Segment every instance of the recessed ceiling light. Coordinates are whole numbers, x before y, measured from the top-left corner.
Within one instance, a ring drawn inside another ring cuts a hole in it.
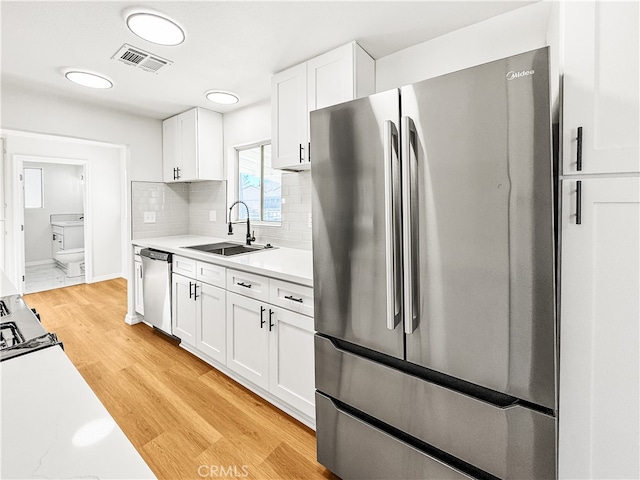
[[[112,87],[113,83],[106,78],[99,75],[94,74],[86,72],[78,71],[69,71],[64,74],[68,80],[77,84],[88,87],[102,89],[107,89]]]
[[[150,42],[157,44],[171,46],[180,44],[185,40],[185,35],[182,29],[174,22],[164,17],[155,14],[147,13],[134,13],[127,17],[126,22],[129,29],[138,36]]]
[[[239,101],[238,97],[234,94],[228,92],[217,90],[214,90],[206,92],[206,98],[211,101],[215,103],[227,105],[235,104]]]

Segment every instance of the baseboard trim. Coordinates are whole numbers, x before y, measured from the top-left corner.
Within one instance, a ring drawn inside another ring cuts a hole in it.
[[[126,315],[124,320],[126,324],[130,325],[134,325],[142,322],[143,321],[143,317],[138,314],[134,312],[133,314],[129,314],[129,313]]]
[[[55,259],[51,258],[51,259],[36,261],[31,262],[27,262],[25,263],[25,267],[36,266],[42,265],[55,264]]]
[[[95,283],[110,280],[121,278],[123,278],[123,276],[119,273],[115,273],[113,274],[105,275],[97,277],[94,277],[90,279],[86,278],[86,283]]]

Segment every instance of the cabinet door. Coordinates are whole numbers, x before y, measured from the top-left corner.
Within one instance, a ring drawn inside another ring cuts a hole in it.
[[[196,346],[196,303],[193,293],[196,282],[192,279],[175,274],[172,274],[172,333],[179,338],[185,343],[192,346]]]
[[[308,119],[307,96],[306,64],[301,64],[274,75],[272,81],[272,167],[277,168],[296,168],[308,163]]]
[[[563,174],[577,173],[578,127],[582,127],[582,173],[615,172],[640,172],[639,141],[640,122],[639,117],[639,2],[592,2],[563,2],[564,16],[563,157]]]
[[[142,278],[142,262],[136,260],[134,263],[135,268],[134,269],[134,308],[135,312],[139,313],[144,316],[144,310]]]
[[[239,374],[256,385],[268,389],[268,309],[261,302],[229,292],[227,292],[227,367]]]
[[[319,56],[307,62],[307,80],[308,110],[311,111],[354,99],[354,44],[349,44]]]
[[[197,162],[198,136],[197,138],[197,109],[193,109],[178,115],[179,154],[181,161],[179,176],[180,181],[186,181],[198,179]]]
[[[270,332],[269,341],[269,391],[287,403],[313,418],[315,414],[315,407],[314,396],[315,392],[314,341],[313,319],[287,310],[270,306],[269,311],[270,322],[268,324]]]
[[[561,286],[559,418],[559,478],[640,478],[639,364],[640,272],[640,178],[607,178],[581,180],[580,187],[582,202],[579,221],[576,215],[576,196],[578,181],[564,178],[562,191]]]
[[[225,290],[209,285],[205,283],[201,283],[201,288],[198,288],[198,307],[196,331],[196,345],[198,349],[213,359],[223,364],[226,360],[226,307]]]
[[[163,144],[163,182],[172,182],[177,181],[175,169],[180,166],[180,159],[178,131],[178,116],[174,116],[163,121],[163,136],[162,140]]]

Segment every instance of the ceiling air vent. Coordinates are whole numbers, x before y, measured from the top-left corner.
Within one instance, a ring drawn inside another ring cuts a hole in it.
[[[156,73],[162,68],[173,63],[171,61],[145,51],[127,44],[125,44],[111,57],[126,64],[143,70],[149,72]]]

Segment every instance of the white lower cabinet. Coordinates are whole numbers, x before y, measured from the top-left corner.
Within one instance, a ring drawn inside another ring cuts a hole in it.
[[[178,274],[172,274],[172,310],[173,334],[186,344],[196,348],[209,357],[224,364],[226,357],[226,323],[225,290]]]
[[[274,307],[271,317],[269,340],[269,389],[272,394],[313,418],[315,414],[314,335],[313,322],[310,318],[294,312]]]
[[[196,300],[194,297],[194,291],[197,284],[194,280],[177,274],[172,274],[172,330],[174,335],[181,339],[181,341],[192,346],[196,346],[196,317],[197,309]]]
[[[143,288],[142,279],[143,281],[142,261],[137,259],[140,257],[137,255],[134,264],[134,311],[144,316]]]
[[[575,179],[565,177],[562,183],[562,262],[560,340],[559,426],[559,478],[640,478],[640,313],[640,177]]]
[[[198,305],[196,315],[196,348],[211,358],[223,364],[226,362],[226,307],[225,303],[226,291],[220,288],[205,283],[201,283],[201,291],[199,292]]]
[[[265,303],[227,291],[227,367],[258,386],[267,389],[269,385],[268,376],[268,320],[270,312]]]

